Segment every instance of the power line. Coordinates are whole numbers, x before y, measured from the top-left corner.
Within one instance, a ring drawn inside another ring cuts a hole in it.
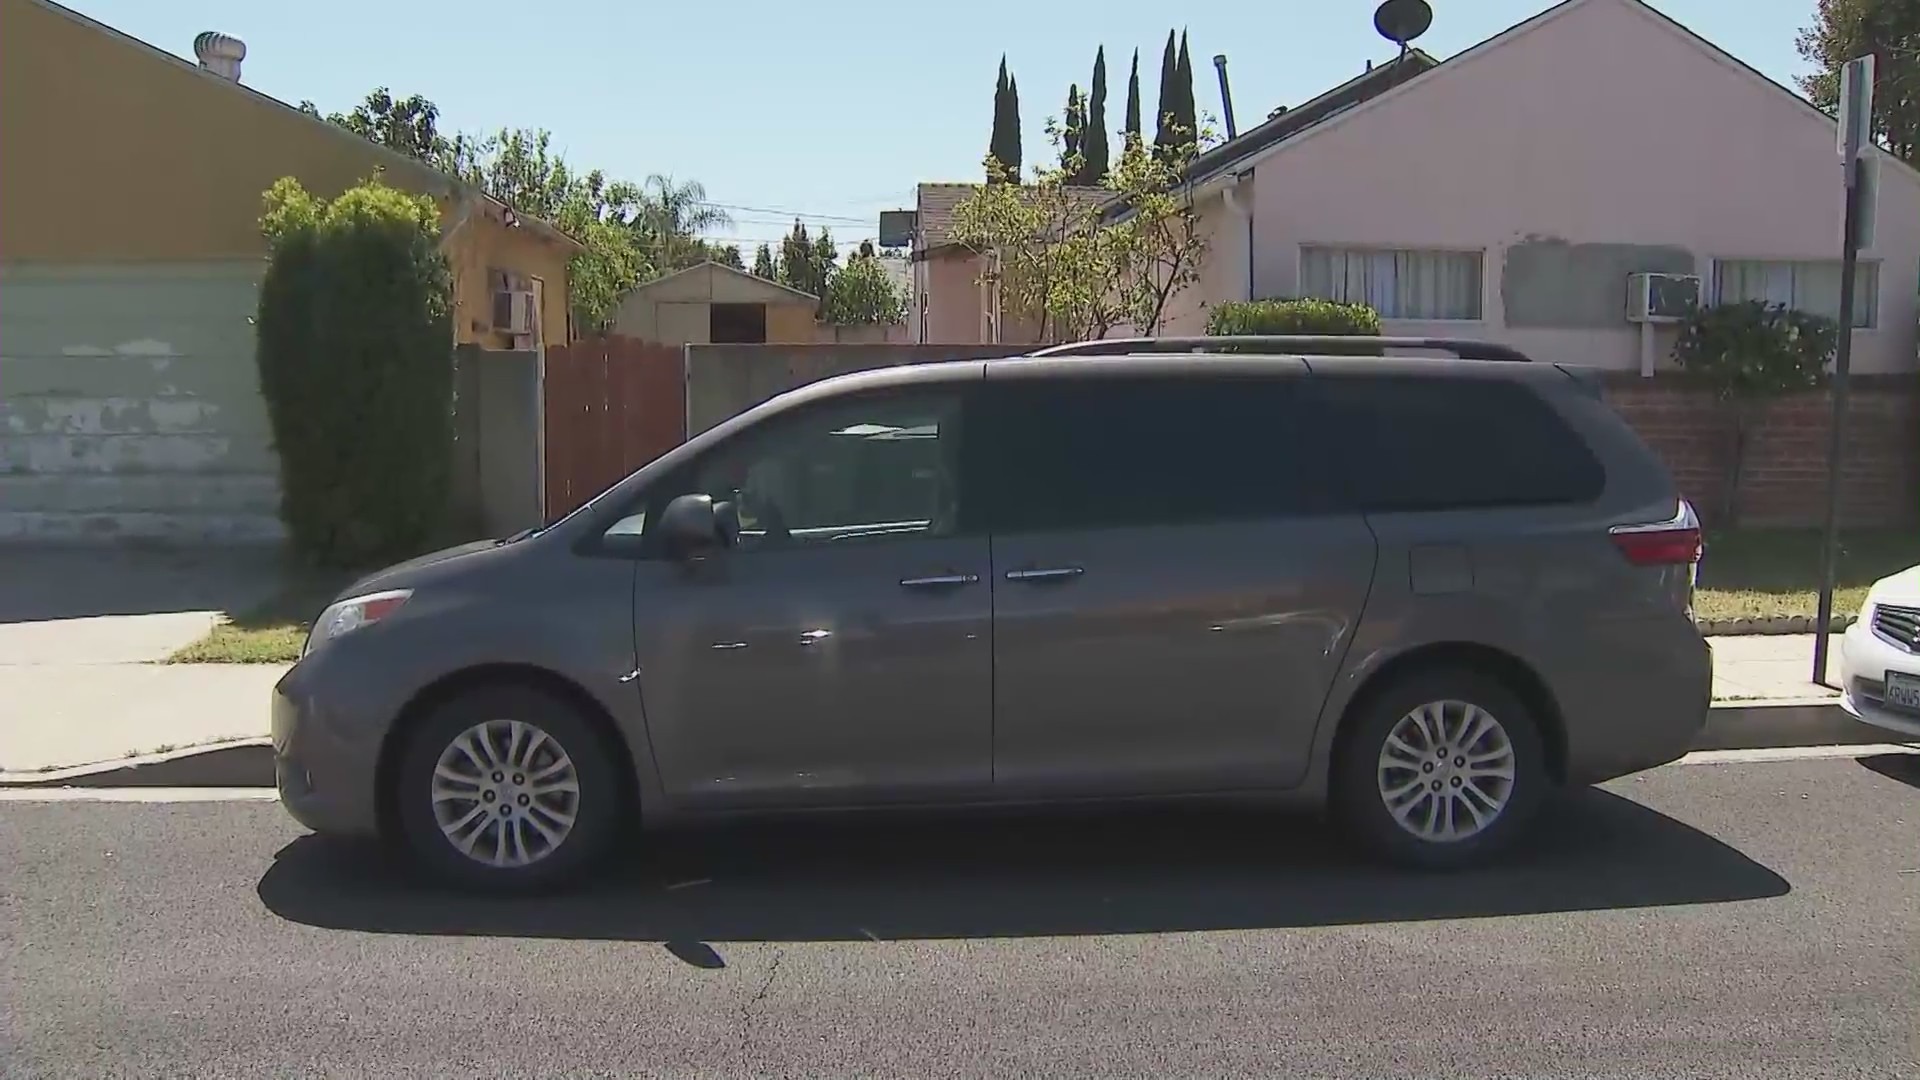
[[[707,202],[702,205],[718,209],[750,213],[778,215],[787,218],[796,217],[807,220],[836,221],[865,224],[874,218],[822,213],[812,213],[776,207],[761,207],[715,202]]]

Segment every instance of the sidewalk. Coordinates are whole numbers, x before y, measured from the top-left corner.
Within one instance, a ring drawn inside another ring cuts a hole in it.
[[[1714,699],[1720,701],[1838,699],[1838,692],[1811,682],[1815,634],[1796,634],[1792,635],[1764,635],[1708,638],[1714,649]],[[1840,634],[1831,634],[1829,640],[1827,682],[1837,686],[1840,675]]]
[[[68,766],[115,761],[144,753],[266,734],[268,692],[283,666],[171,666],[155,663],[214,627],[223,612],[249,607],[274,591],[278,583],[277,555],[268,549],[119,549],[11,546],[0,551],[7,572],[0,576],[0,779]]]
[[[19,780],[19,774],[116,761],[149,753],[268,735],[269,691],[287,667],[283,665],[169,665],[145,663],[0,665],[0,780]]]
[[[146,663],[0,663],[0,780],[21,780],[52,769],[112,762],[165,750],[267,736],[269,691],[286,667],[281,665],[165,665]],[[1730,720],[1744,707],[1791,703],[1819,705],[1837,699],[1837,693],[1809,682],[1813,634],[1714,638],[1716,703]],[[1838,674],[1836,637],[1831,672]]]

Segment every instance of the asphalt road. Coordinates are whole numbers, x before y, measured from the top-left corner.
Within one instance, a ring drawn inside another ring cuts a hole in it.
[[[1920,1076],[1920,756],[1670,767],[1568,798],[1552,809],[1547,838],[1508,868],[1468,875],[1409,877],[1364,865],[1311,822],[1264,814],[1199,811],[881,826],[789,825],[654,840],[591,890],[556,900],[479,902],[421,889],[367,850],[304,837],[272,803],[135,804],[0,802],[0,1071],[10,1076],[264,1077],[281,1075],[1019,1077],[1790,1077]]]

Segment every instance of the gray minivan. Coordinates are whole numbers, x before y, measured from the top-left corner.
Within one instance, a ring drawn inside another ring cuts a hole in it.
[[[549,885],[584,869],[633,818],[650,827],[737,813],[1206,796],[1267,796],[1327,808],[1372,851],[1418,867],[1467,865],[1510,843],[1551,788],[1597,782],[1679,758],[1705,722],[1711,655],[1690,614],[1700,526],[1660,461],[1580,373],[1481,342],[1264,338],[1091,342],[1021,357],[894,367],[830,379],[786,393],[691,439],[546,529],[417,558],[362,579],[329,607],[273,695],[273,741],[282,803],[317,832],[387,836],[444,879],[481,889]],[[1346,356],[1355,350],[1453,352],[1451,357]]]

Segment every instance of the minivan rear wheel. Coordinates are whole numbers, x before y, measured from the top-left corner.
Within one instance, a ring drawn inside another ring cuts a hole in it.
[[[479,891],[522,891],[554,886],[577,876],[602,854],[615,831],[622,796],[613,761],[598,731],[570,704],[532,687],[511,684],[475,687],[435,707],[413,732],[395,776],[393,804],[408,850],[431,875],[441,881]]]
[[[1409,674],[1368,697],[1359,706],[1336,759],[1333,796],[1341,821],[1373,850],[1394,862],[1422,868],[1447,869],[1480,863],[1507,846],[1525,830],[1550,784],[1536,718],[1500,680],[1467,669],[1438,669]]]

